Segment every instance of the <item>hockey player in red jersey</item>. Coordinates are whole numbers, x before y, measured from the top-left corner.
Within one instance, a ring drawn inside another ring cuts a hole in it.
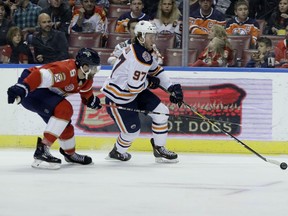
[[[130,160],[131,156],[127,151],[135,138],[137,138],[140,132],[140,121],[138,113],[115,108],[119,106],[135,109],[139,109],[169,114],[168,108],[161,102],[160,98],[148,89],[156,89],[160,85],[171,93],[170,100],[173,103],[181,103],[183,99],[182,89],[180,84],[172,84],[169,78],[165,73],[163,69],[152,56],[153,48],[156,37],[156,26],[147,21],[139,21],[135,27],[135,42],[125,48],[114,64],[111,75],[105,82],[101,90],[106,95],[106,104],[111,106],[107,106],[107,111],[120,129],[120,133],[112,151],[109,154],[108,158],[124,161]],[[166,140],[168,132],[168,116],[164,115],[148,114],[152,119],[152,137],[151,142],[156,162],[178,162],[177,154],[165,148]]]
[[[51,155],[49,149],[57,138],[60,144],[60,152],[64,157],[67,162],[82,164],[84,165],[93,163],[91,157],[85,155],[81,155],[75,152],[75,145],[74,128],[71,123],[71,119],[73,112],[73,106],[64,98],[70,94],[79,93],[84,104],[93,109],[100,109],[101,107],[99,98],[92,93],[93,76],[100,70],[100,59],[97,52],[88,48],[83,48],[78,51],[75,59],[70,59],[51,63],[38,67],[33,67],[24,70],[19,78],[17,83],[8,89],[8,103],[11,104],[16,101],[27,109],[38,114],[47,124],[44,134],[43,139],[39,138],[38,139],[32,167],[36,168],[53,169],[60,169],[61,160]]]

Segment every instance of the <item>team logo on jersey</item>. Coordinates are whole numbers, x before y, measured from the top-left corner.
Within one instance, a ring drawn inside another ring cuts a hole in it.
[[[70,76],[73,77],[76,75],[76,70],[74,69],[70,71]]]
[[[71,91],[74,89],[74,85],[73,84],[69,84],[71,85],[65,86],[65,91],[68,91],[66,92]]]
[[[143,51],[142,58],[147,62],[151,61],[151,56],[146,50],[144,53]]]
[[[63,73],[56,73],[58,74],[54,74],[54,79],[55,83],[61,82],[65,80],[66,78],[65,74]]]

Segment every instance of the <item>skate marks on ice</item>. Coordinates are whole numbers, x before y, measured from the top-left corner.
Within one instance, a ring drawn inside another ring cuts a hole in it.
[[[0,149],[0,216],[15,216],[21,215],[38,216],[40,211],[42,216],[50,215],[57,216],[77,216],[85,214],[107,216],[121,215],[130,216],[165,215],[194,216],[213,216],[217,215],[226,216],[241,216],[245,215],[252,216],[285,215],[288,210],[287,200],[288,182],[288,173],[271,164],[266,163],[251,155],[227,155],[179,154],[179,164],[156,164],[152,152],[139,153],[131,152],[132,157],[130,161],[124,162],[104,160],[109,152],[88,151],[78,152],[92,156],[94,164],[85,166],[66,163],[57,151],[51,150],[52,154],[62,159],[61,170],[42,170],[30,168],[33,160],[33,150]],[[288,159],[283,156],[278,156],[274,159]]]

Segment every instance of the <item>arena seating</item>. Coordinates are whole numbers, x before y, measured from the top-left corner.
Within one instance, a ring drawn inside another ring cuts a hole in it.
[[[182,66],[182,49],[166,49],[164,53],[164,57],[163,66]],[[197,50],[195,49],[189,49],[188,52],[188,57],[189,55],[188,62],[189,63],[193,63],[196,61],[197,57]]]
[[[102,39],[102,33],[97,32],[89,33],[79,33],[74,32],[70,34],[69,39],[69,45],[73,47],[101,47]]]
[[[127,12],[131,11],[131,10],[129,5],[122,5],[114,4],[110,4],[109,9],[107,15],[107,17],[114,17],[118,18],[123,14]]]

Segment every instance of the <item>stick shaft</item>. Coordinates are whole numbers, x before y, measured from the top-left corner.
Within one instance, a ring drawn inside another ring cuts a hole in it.
[[[253,153],[261,159],[266,162],[277,165],[280,165],[281,163],[275,160],[268,159],[263,156],[250,147],[233,135],[224,129],[220,128],[217,124],[213,123],[210,119],[196,111],[194,107],[191,106],[184,101],[182,101],[182,105],[183,104],[187,107],[198,116],[202,119],[218,129],[223,133],[225,134],[239,143],[243,146],[248,150]],[[167,93],[171,95],[171,93],[169,92],[161,86],[160,87],[161,89]]]

